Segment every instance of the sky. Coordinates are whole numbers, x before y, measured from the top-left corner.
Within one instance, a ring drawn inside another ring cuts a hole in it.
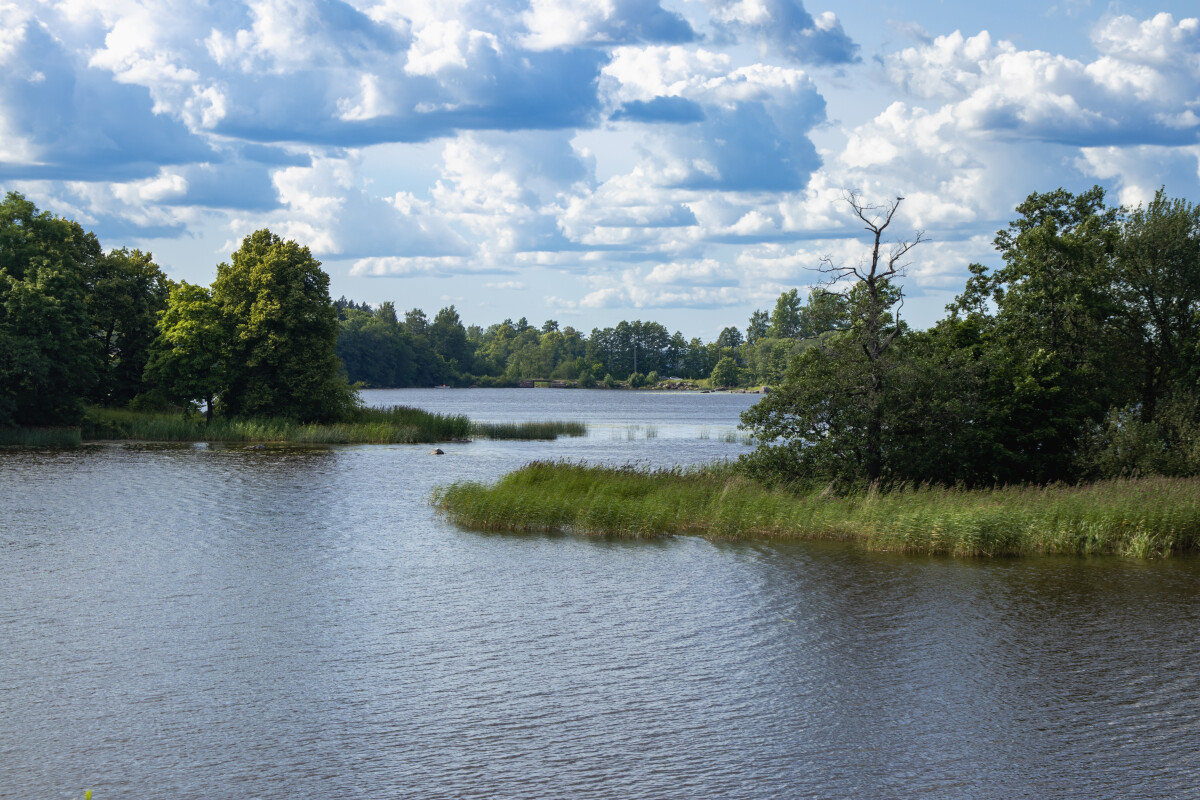
[[[554,319],[584,331],[641,318],[711,341],[727,324],[744,328],[753,309],[770,309],[781,291],[820,284],[822,258],[845,266],[863,259],[868,245],[844,198],[851,191],[872,204],[904,197],[888,233],[899,241],[923,234],[904,276],[906,320],[918,328],[933,324],[964,282],[970,262],[1000,265],[991,241],[1030,192],[1104,186],[1112,203],[1143,204],[1163,185],[1169,195],[1200,201],[1200,6],[1193,0],[970,3],[931,0],[287,0],[0,0],[0,190],[21,192],[43,209],[78,220],[106,246],[148,249],[171,278],[207,285],[244,236],[264,227],[310,247],[331,277],[331,295],[433,312],[453,303],[467,324]]]

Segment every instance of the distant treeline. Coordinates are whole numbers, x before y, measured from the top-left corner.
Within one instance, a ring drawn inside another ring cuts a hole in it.
[[[350,380],[380,387],[459,385],[504,386],[535,379],[572,381],[583,387],[627,383],[635,387],[669,379],[708,380],[720,387],[775,383],[782,378],[790,358],[810,346],[823,333],[848,325],[847,306],[842,296],[818,288],[804,301],[794,288],[780,295],[772,312],[754,311],[744,332],[730,325],[714,341],[707,343],[696,337],[688,338],[653,321],[623,321],[614,327],[592,329],[589,335],[551,319],[536,328],[523,317],[514,323],[510,318],[485,328],[464,325],[454,305],[440,309],[431,322],[423,310],[413,308],[400,317],[393,302],[384,302],[375,307],[343,298],[334,302],[341,319],[337,350]]]

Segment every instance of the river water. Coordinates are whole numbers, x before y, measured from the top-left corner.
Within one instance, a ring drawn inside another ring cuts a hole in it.
[[[437,518],[427,502],[432,487],[460,478],[491,479],[536,457],[663,465],[732,456],[744,450],[734,425],[755,396],[540,390],[408,390],[365,392],[371,404],[405,403],[490,420],[580,418],[593,424],[589,437],[552,442],[450,444],[439,458],[426,445],[249,450],[240,447],[97,444],[70,451],[0,451],[0,798],[96,798],[339,798],[1200,797],[1200,560],[1075,559],[959,560],[867,553],[843,544],[716,543],[693,537],[644,542],[540,535],[484,535],[462,531]]]

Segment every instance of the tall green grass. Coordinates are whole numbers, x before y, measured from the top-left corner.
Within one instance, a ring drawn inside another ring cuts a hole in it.
[[[432,500],[450,520],[467,528],[492,531],[557,531],[639,537],[692,533],[718,539],[830,539],[855,541],[871,549],[960,556],[1002,556],[1032,554],[1109,554],[1149,557],[1200,549],[1200,479],[1156,478],[1115,480],[1081,486],[1011,487],[977,491],[920,487],[842,497],[820,493],[798,495],[782,489],[770,490],[741,478],[728,465],[701,469],[648,470],[635,467],[611,468],[561,462],[535,462],[507,475],[491,486],[468,481],[437,489]]]
[[[29,448],[67,448],[80,446],[82,439],[81,431],[78,427],[34,428],[17,427],[19,428],[0,428],[0,446],[13,446]]]
[[[327,424],[303,424],[280,418],[261,417],[241,419],[215,418],[210,424],[198,415],[138,412],[122,409],[88,408],[82,428],[82,439],[87,440],[113,439],[176,442],[278,442],[310,444],[389,443],[427,443],[465,440],[474,435],[497,439],[553,439],[560,435],[586,436],[586,424],[570,422],[542,422],[494,424],[472,423],[465,415],[445,415],[402,406],[384,408],[359,408],[346,422]]]
[[[470,429],[470,421],[462,415],[442,415],[404,407],[380,409],[359,409],[348,422],[331,424],[303,424],[280,418],[261,417],[241,419],[217,418],[207,424],[201,416],[176,414],[155,414],[118,409],[88,408],[83,427],[83,438],[88,440],[113,439],[177,442],[199,441],[222,442],[279,442],[313,444],[379,443],[425,443],[465,439]]]
[[[471,428],[471,434],[476,437],[511,440],[553,440],[560,436],[579,437],[587,435],[587,425],[581,422],[559,421],[540,421],[538,422],[506,423],[489,423],[475,422]]]

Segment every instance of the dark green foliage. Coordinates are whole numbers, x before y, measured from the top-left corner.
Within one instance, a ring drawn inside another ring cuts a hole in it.
[[[767,335],[769,328],[769,316],[767,312],[760,310],[755,310],[749,319],[745,338],[746,344],[753,344]]]
[[[466,331],[454,305],[439,310],[429,328],[428,336],[434,352],[446,362],[452,371],[466,371],[471,365],[467,342]]]
[[[730,387],[738,385],[738,368],[736,363],[732,357],[726,356],[721,358],[715,366],[709,378],[711,385],[715,387]]]
[[[882,312],[895,302],[889,282],[874,301],[863,275],[832,318],[849,321],[845,333],[827,334],[794,359],[780,386],[742,418],[761,446],[742,462],[747,473],[773,483],[821,484],[830,481],[844,489],[877,481],[885,485],[925,482],[974,486],[1024,482],[1043,483],[1136,474],[1190,475],[1200,471],[1200,384],[1196,382],[1200,339],[1200,211],[1186,202],[1167,200],[1161,192],[1149,206],[1126,213],[1105,206],[1102,190],[1095,188],[1077,196],[1062,190],[1030,196],[1017,210],[1019,217],[995,239],[1005,264],[993,273],[977,264],[948,318],[924,333],[898,328]],[[878,470],[871,470],[872,418],[877,422]],[[761,370],[765,359],[750,351],[747,364]]]
[[[19,194],[9,193],[0,206],[0,426],[51,426],[77,423],[82,413],[81,399],[95,389],[101,368],[101,354],[86,307],[88,283],[102,254],[98,240],[75,223],[41,211]]]
[[[82,442],[80,427],[37,428],[17,427],[0,427],[0,446],[27,448],[71,448],[80,446]]]
[[[166,307],[157,322],[158,337],[152,344],[145,373],[148,380],[156,386],[158,392],[173,402],[187,407],[196,399],[205,401],[207,420],[212,420],[216,398],[224,392],[231,367],[227,324],[221,309],[207,288],[182,282],[171,288]]]
[[[221,309],[227,331],[227,385],[220,398],[226,416],[275,416],[305,421],[331,421],[345,418],[354,406],[354,394],[343,377],[336,350],[339,323],[328,293],[329,278],[307,249],[292,241],[285,241],[265,229],[246,237],[229,262],[218,265],[212,297]]]
[[[791,289],[781,294],[770,316],[770,324],[766,335],[778,339],[786,339],[795,337],[799,334],[802,321],[801,308],[802,304],[797,289]]]
[[[412,335],[406,326],[397,322],[394,309],[390,303],[384,303],[373,314],[357,310],[348,310],[340,328],[337,344],[337,352],[350,379],[371,386],[387,387],[404,386],[432,386],[453,381],[448,365],[433,350],[426,335]]]
[[[1178,386],[1200,387],[1200,353],[1196,349],[1200,339],[1200,208],[1183,200],[1167,198],[1161,189],[1148,206],[1134,209],[1124,221],[1116,246],[1114,298],[1121,338],[1126,342],[1121,352],[1124,371],[1134,371],[1138,377],[1137,398],[1143,423],[1155,419],[1158,404]]]
[[[158,334],[156,323],[167,303],[169,283],[165,275],[153,261],[150,253],[121,248],[95,259],[84,304],[91,319],[92,335],[99,341],[101,358],[99,380],[92,393],[94,401],[109,405],[123,405],[145,390],[144,374],[152,345]]]

